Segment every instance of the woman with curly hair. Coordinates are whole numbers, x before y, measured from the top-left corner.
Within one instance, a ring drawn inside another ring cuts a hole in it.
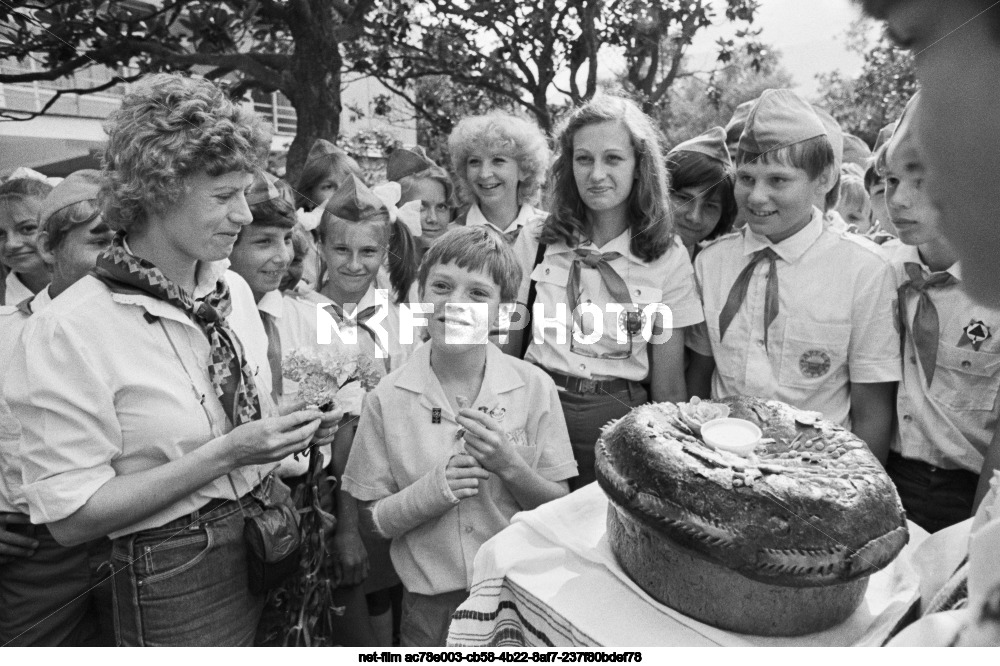
[[[151,76],[128,93],[106,124],[105,180],[98,198],[107,223],[118,230],[111,247],[98,258],[95,274],[82,278],[27,323],[4,387],[5,396],[23,428],[24,489],[33,522],[46,524],[57,541],[69,546],[107,535],[112,539],[116,636],[122,645],[251,645],[265,599],[248,588],[248,550],[243,537],[245,520],[259,516],[270,499],[270,473],[277,462],[311,443],[330,444],[340,414],[307,409],[279,417],[272,399],[266,337],[248,284],[225,267],[240,230],[252,220],[244,194],[270,145],[262,121],[206,81],[174,75]]]
[[[544,181],[550,157],[550,151],[544,134],[534,123],[508,114],[495,112],[485,115],[465,118],[454,127],[448,142],[453,171],[457,178],[462,195],[470,205],[468,211],[456,219],[456,224],[473,226],[487,224],[504,235],[510,243],[514,242],[526,224],[545,216],[544,212],[531,205]]]
[[[541,231],[535,263],[524,266],[530,291],[535,291],[532,339],[524,358],[547,371],[557,385],[580,475],[570,483],[574,489],[594,480],[594,446],[602,426],[648,400],[677,402],[687,399],[683,370],[684,336],[680,329],[703,321],[689,256],[672,227],[661,139],[649,118],[631,101],[617,96],[599,96],[571,113],[558,132],[558,156],[552,168],[552,211]]]

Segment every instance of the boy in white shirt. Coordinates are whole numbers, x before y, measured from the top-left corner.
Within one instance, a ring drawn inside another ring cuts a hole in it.
[[[933,532],[971,517],[979,478],[991,478],[993,470],[982,465],[997,423],[996,406],[1000,383],[1000,311],[974,302],[963,289],[962,268],[954,249],[942,234],[946,221],[931,200],[925,184],[926,160],[913,123],[922,95],[919,91],[909,103],[879,167],[886,181],[889,211],[901,242],[883,247],[896,273],[899,290],[899,311],[904,340],[903,378],[897,397],[898,436],[893,440],[887,470],[895,483],[910,520]]]
[[[705,325],[692,328],[687,343],[692,352],[687,383],[692,394],[719,398],[739,394],[778,399],[800,408],[821,412],[828,419],[851,427],[882,461],[887,455],[891,430],[895,384],[900,379],[899,338],[893,314],[894,282],[890,268],[873,245],[827,227],[815,203],[835,186],[834,155],[823,125],[810,106],[790,90],[766,90],[750,112],[737,153],[736,199],[748,227],[715,242],[696,257],[695,273],[704,303]]]

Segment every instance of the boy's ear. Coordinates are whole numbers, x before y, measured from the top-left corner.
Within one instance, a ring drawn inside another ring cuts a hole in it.
[[[824,168],[816,179],[817,193],[825,197],[835,186],[839,175],[836,170],[836,166],[832,164]]]
[[[36,250],[46,265],[50,266],[54,266],[56,262],[56,258],[52,248],[50,248],[50,237],[48,232],[44,230],[38,233],[36,244]]]

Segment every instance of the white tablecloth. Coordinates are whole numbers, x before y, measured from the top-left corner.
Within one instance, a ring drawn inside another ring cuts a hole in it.
[[[924,530],[910,523],[910,543],[890,566],[872,576],[864,602],[847,621],[827,631],[796,638],[755,637],[720,630],[683,615],[655,601],[630,580],[617,563],[605,536],[607,498],[596,483],[533,511],[515,515],[511,526],[483,545],[476,558],[470,598],[455,612],[447,644],[457,646],[696,646],[708,645],[811,646],[882,645],[919,599],[919,579],[911,561],[912,550],[928,535]]]

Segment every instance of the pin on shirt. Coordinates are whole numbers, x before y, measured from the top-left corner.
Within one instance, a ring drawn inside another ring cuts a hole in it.
[[[990,328],[981,320],[972,319],[968,325],[963,328],[963,334],[957,345],[958,347],[971,346],[974,351],[978,351],[983,342],[991,336]]]
[[[442,409],[436,407],[432,409],[432,413],[431,424],[440,424],[441,422]]]

